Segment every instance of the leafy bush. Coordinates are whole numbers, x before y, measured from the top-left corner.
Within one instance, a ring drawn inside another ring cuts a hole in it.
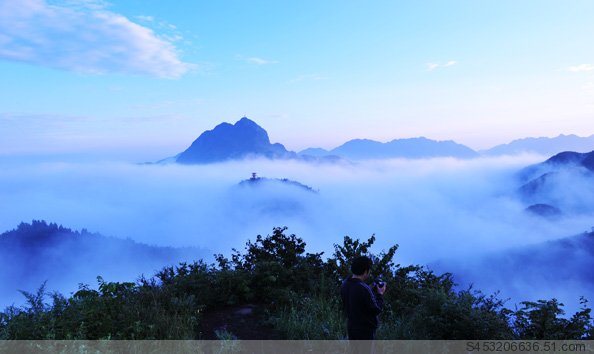
[[[570,319],[558,317],[566,313],[562,308],[563,304],[559,303],[557,299],[546,300],[539,300],[536,302],[522,302],[523,307],[515,313],[514,329],[517,337],[521,339],[549,339],[562,340],[592,338],[592,324],[591,309],[587,307],[587,299],[581,298],[582,309],[573,315]]]

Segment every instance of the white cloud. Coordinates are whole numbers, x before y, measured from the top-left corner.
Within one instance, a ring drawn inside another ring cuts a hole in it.
[[[433,71],[439,68],[444,68],[453,66],[457,64],[459,62],[452,60],[450,60],[444,64],[436,63],[427,63],[426,65],[427,71]]]
[[[585,72],[594,71],[594,65],[590,64],[579,64],[581,65],[572,66],[568,67],[567,70],[573,72]]]
[[[167,78],[177,78],[188,72],[193,66],[180,60],[177,50],[170,40],[158,35],[152,30],[137,24],[125,17],[107,10],[104,2],[91,0],[65,1],[49,3],[45,0],[0,0],[0,58],[73,71],[93,74],[114,72],[150,75]]]

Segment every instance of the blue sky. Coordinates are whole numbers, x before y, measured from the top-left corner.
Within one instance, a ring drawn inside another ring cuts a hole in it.
[[[0,155],[81,153],[142,159],[156,159],[174,154],[186,148],[200,133],[223,121],[234,122],[245,114],[267,129],[272,140],[294,151],[309,147],[332,148],[352,138],[368,138],[381,141],[418,136],[441,140],[454,140],[479,150],[525,136],[594,135],[594,48],[590,44],[594,33],[594,2],[588,1],[374,1],[178,1],[0,0]]]

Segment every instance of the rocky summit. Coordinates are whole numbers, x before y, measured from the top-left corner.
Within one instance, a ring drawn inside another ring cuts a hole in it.
[[[244,117],[234,124],[224,123],[219,124],[212,130],[205,131],[192,143],[190,147],[176,157],[176,162],[184,164],[202,164],[213,163],[252,157],[281,158],[288,158],[295,154],[286,150],[284,146],[278,143],[272,144],[266,131],[253,121]]]

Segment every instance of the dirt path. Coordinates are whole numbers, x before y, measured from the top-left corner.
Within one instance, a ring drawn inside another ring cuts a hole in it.
[[[258,306],[247,304],[249,305],[236,306],[213,310],[205,312],[201,320],[201,329],[200,338],[205,339],[281,339],[280,334],[274,330],[271,325],[264,323],[265,319],[262,308]]]

